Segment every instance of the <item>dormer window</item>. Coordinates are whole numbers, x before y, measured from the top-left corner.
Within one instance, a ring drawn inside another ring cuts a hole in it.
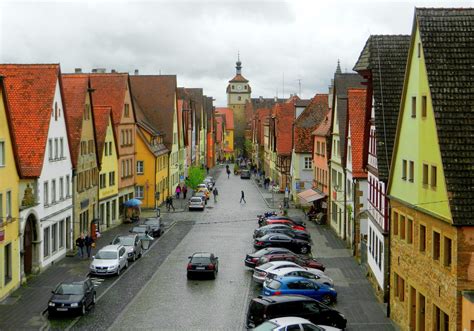
[[[125,104],[124,109],[124,115],[125,117],[129,117],[130,116],[129,111],[129,104]]]

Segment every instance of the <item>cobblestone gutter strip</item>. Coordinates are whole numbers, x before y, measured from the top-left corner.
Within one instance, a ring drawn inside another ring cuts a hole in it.
[[[94,325],[94,330],[104,330],[108,329],[119,315],[153,276],[161,265],[169,255],[193,227],[194,222],[176,222],[172,228],[160,239],[156,243],[145,255],[134,264],[130,266],[128,271],[122,274],[112,286],[98,298],[98,302],[88,315],[77,319],[66,330],[82,330],[89,329],[90,325]]]

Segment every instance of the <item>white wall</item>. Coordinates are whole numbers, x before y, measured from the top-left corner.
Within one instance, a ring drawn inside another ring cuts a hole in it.
[[[379,232],[377,227],[370,218],[368,221],[367,254],[367,258],[368,264],[374,275],[380,287],[384,290],[384,254],[385,250],[384,243],[384,239],[383,235]],[[377,258],[380,258],[380,262],[378,262]],[[372,241],[371,238],[371,232],[372,234]],[[379,252],[381,246],[381,252]]]

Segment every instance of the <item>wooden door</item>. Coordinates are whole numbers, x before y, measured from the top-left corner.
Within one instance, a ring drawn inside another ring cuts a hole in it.
[[[26,222],[24,234],[24,270],[25,274],[30,274],[32,270],[32,261],[33,229],[32,221],[28,218]]]

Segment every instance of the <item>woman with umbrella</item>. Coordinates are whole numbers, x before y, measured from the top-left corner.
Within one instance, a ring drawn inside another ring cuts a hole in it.
[[[139,219],[140,213],[140,206],[142,203],[142,201],[138,199],[133,198],[124,202],[123,204],[127,209],[126,215],[130,220],[131,222],[140,220]]]

